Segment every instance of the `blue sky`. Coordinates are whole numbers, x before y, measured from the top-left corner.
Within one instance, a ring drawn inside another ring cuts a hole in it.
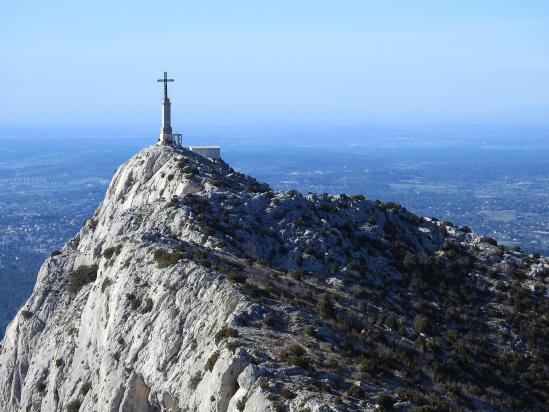
[[[492,0],[474,1],[353,0],[201,1],[60,1],[24,0],[0,2],[0,127],[23,125],[96,125],[158,128],[161,87],[155,82],[166,69],[175,79],[170,91],[175,129],[208,125],[338,124],[445,123],[549,123],[549,2]]]

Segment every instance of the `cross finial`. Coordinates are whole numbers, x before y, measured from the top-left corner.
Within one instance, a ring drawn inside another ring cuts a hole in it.
[[[172,82],[175,80],[173,79],[168,79],[167,76],[167,72],[164,72],[163,78],[156,81],[161,82],[165,83],[164,84],[164,98],[166,99],[168,98],[167,89],[167,84],[168,82]]]

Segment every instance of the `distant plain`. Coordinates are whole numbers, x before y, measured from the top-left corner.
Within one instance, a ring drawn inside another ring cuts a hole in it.
[[[488,235],[509,246],[519,246],[525,251],[549,254],[549,133],[545,130],[529,129],[528,135],[519,139],[507,134],[490,133],[486,136],[462,138],[458,133],[450,138],[442,138],[434,131],[422,137],[411,138],[404,134],[396,133],[383,137],[353,135],[338,139],[320,138],[315,134],[303,133],[292,139],[270,139],[271,143],[249,137],[184,136],[187,142],[193,144],[221,144],[223,158],[233,167],[281,190],[297,189],[302,192],[361,193],[373,200],[396,201],[415,213],[451,221],[458,225],[467,225],[480,234]],[[110,179],[118,166],[141,148],[155,140],[147,137],[106,137],[100,134],[86,138],[70,136],[57,137],[15,136],[5,132],[0,138],[0,303],[0,336],[17,309],[29,295],[34,284],[37,270],[45,257],[76,234],[83,221],[91,215],[102,199]]]

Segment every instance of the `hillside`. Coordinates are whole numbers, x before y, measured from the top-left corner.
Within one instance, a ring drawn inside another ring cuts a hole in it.
[[[382,409],[413,410],[543,410],[549,407],[547,279],[549,275],[549,259],[510,250],[465,228],[412,214],[398,204],[373,202],[360,195],[301,194],[295,191],[278,192],[220,161],[212,162],[183,149],[151,145],[140,152],[118,169],[100,206],[72,240],[43,263],[32,296],[9,325],[0,349],[0,410],[83,411],[346,411]]]

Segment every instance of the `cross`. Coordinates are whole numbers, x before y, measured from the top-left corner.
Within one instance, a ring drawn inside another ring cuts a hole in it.
[[[164,74],[163,79],[159,79],[156,81],[161,82],[165,83],[164,84],[164,98],[166,99],[168,98],[167,91],[167,84],[168,82],[172,82],[175,80],[173,79],[168,79],[167,76],[167,72],[164,72]]]

